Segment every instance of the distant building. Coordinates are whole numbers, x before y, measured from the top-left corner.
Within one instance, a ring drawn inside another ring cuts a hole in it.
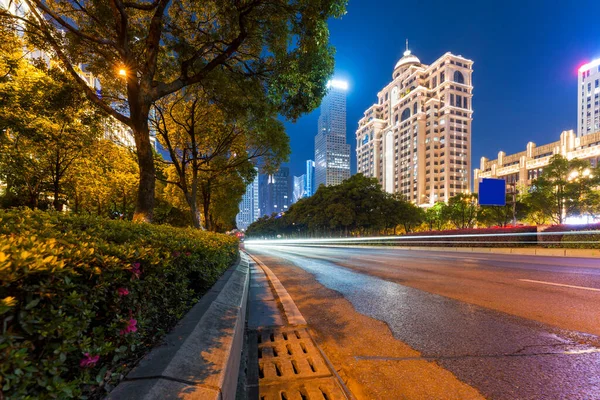
[[[578,125],[577,136],[580,137],[600,131],[600,59],[597,59],[579,68],[578,87]]]
[[[293,185],[293,190],[292,203],[296,203],[300,198],[306,197],[305,186],[306,188],[306,174],[304,174],[300,176],[294,176]]]
[[[369,177],[375,177],[388,193],[400,193],[415,204],[429,206],[470,190],[472,99],[472,61],[448,52],[429,65],[423,64],[409,51],[408,44],[403,56],[394,67],[391,81],[377,95],[377,103],[366,109],[356,132],[357,171]]]
[[[318,133],[315,138],[315,180],[314,185],[315,191],[322,184],[328,186],[340,184],[344,180],[350,178],[350,145],[346,143],[346,93],[348,86],[346,82],[335,80],[328,82],[329,93],[322,99],[321,112],[318,122]]]
[[[305,197],[311,197],[314,193],[315,189],[314,185],[315,163],[313,160],[307,160],[306,162],[305,183],[305,187],[304,189],[305,193]]]
[[[561,132],[559,141],[539,146],[532,142],[527,143],[525,151],[509,155],[499,151],[497,159],[492,160],[482,157],[480,163],[480,168],[474,170],[474,192],[478,192],[479,180],[483,178],[500,178],[507,181],[507,191],[516,185],[527,187],[531,185],[532,180],[540,176],[543,170],[549,163],[553,155],[559,154],[570,160],[575,158],[589,160],[593,167],[600,165],[600,132],[592,133],[577,137],[573,130]]]
[[[246,230],[249,225],[260,217],[259,198],[259,176],[257,175],[253,182],[248,185],[245,193],[242,198],[242,200],[239,205],[239,212],[236,217],[236,224],[238,229],[242,230]]]
[[[282,167],[274,174],[269,175],[263,174],[259,176],[259,192],[260,210],[261,216],[270,215],[287,211],[291,203],[292,198],[291,191],[291,181],[288,167]]]

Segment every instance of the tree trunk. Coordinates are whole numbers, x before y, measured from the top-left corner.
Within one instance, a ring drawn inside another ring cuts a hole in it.
[[[203,212],[205,224],[205,228],[210,231],[214,230],[213,229],[210,219],[210,209],[211,187],[211,183],[209,178],[204,186],[202,191],[203,205]]]
[[[59,183],[57,179],[54,182],[54,196],[53,205],[55,210],[61,212],[63,208],[63,206],[59,199],[59,191],[60,193],[59,187]]]
[[[134,222],[152,222],[155,199],[155,168],[152,149],[149,136],[148,116],[149,114],[148,110],[142,109],[139,107],[133,107],[130,103],[131,117],[134,125],[133,129],[137,151],[139,170],[140,168],[140,176],[136,206],[133,218]]]

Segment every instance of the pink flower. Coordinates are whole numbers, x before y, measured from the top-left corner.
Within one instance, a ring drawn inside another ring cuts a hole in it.
[[[131,267],[131,271],[136,278],[139,278],[140,274],[141,276],[140,263],[138,262],[134,263],[133,263]]]
[[[178,251],[174,251],[172,254],[173,257],[179,257],[181,253]]]
[[[120,335],[124,335],[132,332],[136,332],[137,330],[137,320],[133,319],[130,319],[126,328],[120,331]]]
[[[189,257],[191,254],[191,252],[186,252],[185,255]]]
[[[129,292],[127,288],[121,288],[123,287],[119,288],[118,287],[117,291],[120,296],[125,296],[129,294]]]
[[[96,355],[92,357],[89,353],[84,353],[85,357],[86,358],[81,359],[79,364],[80,368],[84,368],[93,367],[95,366],[99,359],[99,355]]]

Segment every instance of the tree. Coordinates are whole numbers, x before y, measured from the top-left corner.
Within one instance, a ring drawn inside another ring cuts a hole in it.
[[[492,226],[493,225],[504,227],[512,223],[513,219],[513,193],[506,193],[506,204],[503,206],[480,206],[477,215],[477,219],[478,225]],[[527,207],[523,202],[519,200],[519,196],[515,196],[515,200],[514,209],[515,213],[514,217],[518,221],[524,218],[527,213]]]
[[[169,151],[170,159],[164,162],[172,166],[169,183],[180,189],[187,203],[194,226],[200,228],[201,218],[198,206],[199,198],[202,206],[206,229],[212,229],[209,210],[214,185],[227,184],[225,177],[232,178],[229,187],[233,188],[235,182],[246,184],[252,181],[255,175],[254,163],[260,158],[263,169],[276,169],[282,161],[286,161],[289,153],[289,140],[274,110],[260,91],[253,93],[245,86],[235,87],[222,99],[197,85],[189,88],[183,93],[169,96],[154,104],[155,115],[151,120],[161,144]]]
[[[425,210],[425,213],[423,218],[425,223],[428,225],[428,230],[441,230],[448,221],[445,211],[446,204],[442,202],[437,202],[431,207]]]
[[[477,196],[474,194],[459,193],[449,199],[448,204],[443,208],[443,212],[450,221],[459,229],[472,228],[475,224],[477,213]]]
[[[255,0],[251,1],[217,0],[196,1],[184,0],[127,1],[23,0],[31,11],[24,17],[12,15],[5,10],[0,12],[0,18],[22,21],[29,38],[40,48],[49,48],[90,100],[107,113],[132,128],[136,144],[140,175],[135,217],[139,221],[151,221],[154,207],[155,167],[149,137],[148,117],[153,103],[166,96],[194,84],[217,87],[213,83],[226,81],[233,85],[240,81],[251,80],[261,86],[274,106],[283,116],[293,119],[317,107],[326,90],[326,81],[333,69],[333,49],[329,43],[328,19],[342,16],[345,10],[345,0]],[[81,62],[102,81],[102,94],[88,85],[78,72]]]
[[[41,194],[46,193],[53,198],[53,208],[61,211],[65,200],[64,184],[67,176],[75,161],[80,158],[101,134],[100,115],[59,68],[47,69],[44,63],[32,64],[23,59],[19,59],[11,70],[5,63],[3,67],[8,69],[0,83],[0,145],[2,149],[0,156],[0,173],[7,182],[10,190],[17,197],[24,196],[28,199],[23,203],[33,208],[37,207]],[[18,37],[13,36],[14,42],[19,43]]]
[[[76,160],[66,182],[66,190],[69,207],[75,212],[85,212],[112,217],[132,219],[135,206],[137,182],[139,173],[138,166],[134,156],[130,150],[106,140],[97,140],[86,152],[86,156]]]
[[[581,215],[593,204],[594,189],[598,184],[598,174],[591,169],[589,161],[577,159],[568,160],[558,153],[552,157],[549,164],[544,169],[540,177],[533,181],[529,192],[524,201],[530,207],[530,216],[539,220],[548,219],[561,225],[566,217]]]

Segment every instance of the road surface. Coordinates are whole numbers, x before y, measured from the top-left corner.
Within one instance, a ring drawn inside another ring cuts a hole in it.
[[[370,398],[426,399],[600,399],[600,260],[533,256],[432,252],[384,248],[350,248],[267,246],[248,246],[247,250],[271,267],[295,300],[333,362],[359,397]]]

